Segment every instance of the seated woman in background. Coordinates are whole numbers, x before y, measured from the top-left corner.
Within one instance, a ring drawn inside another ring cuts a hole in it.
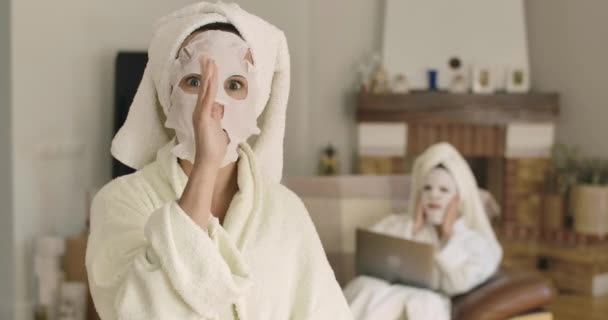
[[[449,296],[465,293],[484,282],[495,273],[502,257],[502,250],[495,236],[481,200],[477,184],[469,166],[465,160],[454,147],[445,142],[432,146],[416,159],[413,170],[410,209],[407,214],[396,214],[388,216],[372,227],[373,231],[389,235],[432,244],[436,247],[434,278],[434,291],[430,290],[389,283],[383,280],[365,276],[359,276],[349,283],[344,291],[356,319],[416,319],[435,320],[450,319],[450,303]]]

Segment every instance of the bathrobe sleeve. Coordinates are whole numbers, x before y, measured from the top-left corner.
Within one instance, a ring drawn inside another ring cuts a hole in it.
[[[87,250],[86,261],[90,287],[96,308],[103,319],[213,319],[230,308],[240,294],[248,285],[248,273],[237,251],[224,233],[211,222],[208,233],[194,223],[174,201],[165,204],[155,210],[141,200],[147,197],[128,187],[119,179],[106,186],[94,199],[91,211],[91,231]]]
[[[295,320],[324,319],[340,320],[353,319],[350,309],[340,286],[330,265],[315,227],[302,201],[290,190],[284,195],[290,213],[289,218],[291,224],[297,226],[297,231],[301,236],[293,249],[298,256],[299,265],[295,272],[295,285],[293,289],[296,300],[292,308],[290,319]]]
[[[452,237],[448,242],[436,255],[436,261],[439,268],[440,278],[440,289],[448,295],[455,295],[467,292],[485,281],[494,274],[498,267],[502,256],[502,252],[499,247],[491,246],[496,242],[490,239],[486,239],[479,233],[467,227],[461,220],[454,229],[454,233]]]

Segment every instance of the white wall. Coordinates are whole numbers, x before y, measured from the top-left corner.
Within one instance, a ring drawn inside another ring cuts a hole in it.
[[[532,83],[535,90],[556,91],[561,95],[561,112],[558,130],[558,141],[579,146],[584,154],[608,158],[608,127],[605,123],[608,119],[608,43],[606,35],[608,28],[608,1],[535,0],[526,2],[530,52],[531,51]]]
[[[380,52],[384,10],[384,1],[350,0],[334,0],[330,1],[316,0],[312,2],[312,12],[310,17],[311,59],[310,67],[311,131],[312,141],[307,149],[315,157],[311,161],[314,171],[306,172],[311,174],[316,171],[317,160],[322,149],[330,142],[336,146],[341,162],[341,173],[346,174],[351,173],[354,162],[356,141],[355,111],[356,105],[356,64],[372,52]]]
[[[12,306],[14,301],[13,288],[13,237],[12,184],[11,122],[10,47],[10,0],[0,0],[0,151],[0,186],[0,253],[2,257],[0,261],[0,319],[13,319]]]
[[[335,145],[341,158],[342,173],[352,173],[356,132],[355,128],[355,68],[360,59],[372,52],[380,51],[381,45],[382,25],[384,10],[384,1],[351,0],[339,0],[327,1],[319,0],[301,1],[269,0],[265,1],[247,0],[236,0],[241,6],[270,21],[285,31],[290,48],[292,71],[292,88],[288,112],[285,151],[285,176],[316,175],[319,155],[328,142]]]
[[[505,90],[505,81],[498,80],[507,79],[506,70],[513,67],[528,68],[529,64],[524,12],[524,0],[428,0],[424,1],[414,0],[387,0],[387,6],[383,39],[383,62],[391,78],[400,73],[406,74],[409,89],[425,90],[428,86],[427,70],[431,67],[438,71],[438,88],[449,89],[452,71],[447,62],[454,56],[459,57],[463,63],[462,70],[466,70],[476,66],[485,66],[491,70],[494,87],[499,90]]]
[[[311,110],[311,99],[309,93],[310,87],[308,81],[310,73],[309,69],[310,63],[310,46],[309,31],[311,1],[281,0],[267,0],[263,1],[249,0],[235,0],[241,7],[271,22],[285,32],[289,47],[291,59],[291,89],[287,114],[284,171],[284,175],[303,175],[313,171],[311,166],[312,156],[304,146],[308,146],[312,141],[309,134],[301,134],[310,132]]]

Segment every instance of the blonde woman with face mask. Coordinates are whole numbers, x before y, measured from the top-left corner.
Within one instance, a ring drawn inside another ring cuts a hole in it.
[[[454,147],[446,143],[441,143],[430,147],[416,159],[412,174],[412,182],[409,211],[405,214],[395,214],[387,217],[372,227],[373,231],[416,241],[432,244],[436,248],[433,291],[401,285],[392,285],[380,279],[364,276],[359,276],[348,284],[344,291],[356,319],[384,319],[389,320],[410,319],[446,320],[451,318],[450,296],[465,293],[482,283],[495,273],[502,257],[502,250],[495,236],[484,208],[475,179],[467,163]]]
[[[353,319],[349,308],[327,260],[315,229],[300,199],[281,184],[285,114],[289,89],[289,57],[283,33],[272,25],[232,4],[202,2],[181,9],[160,20],[149,48],[149,62],[125,123],[112,142],[112,153],[117,159],[139,171],[110,182],[95,196],[91,211],[91,230],[87,250],[86,263],[90,287],[95,306],[102,319],[216,320],[275,319]]]

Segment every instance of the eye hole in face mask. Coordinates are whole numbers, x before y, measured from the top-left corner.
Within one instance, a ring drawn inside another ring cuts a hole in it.
[[[241,76],[236,75],[228,78],[224,83],[224,89],[228,95],[234,99],[238,100],[242,100],[246,98],[248,93],[248,84],[247,79]]]
[[[181,81],[180,80],[179,87],[185,92],[191,94],[198,94],[201,84],[201,79],[200,75],[194,74],[189,74],[191,75],[184,76]]]
[[[248,83],[246,78],[236,75],[238,76],[232,76],[224,82],[224,89],[229,96],[236,100],[242,100],[246,98],[248,94]],[[196,74],[190,74],[183,77],[178,86],[185,92],[191,94],[198,94],[200,87],[201,83],[201,79],[200,75]]]

